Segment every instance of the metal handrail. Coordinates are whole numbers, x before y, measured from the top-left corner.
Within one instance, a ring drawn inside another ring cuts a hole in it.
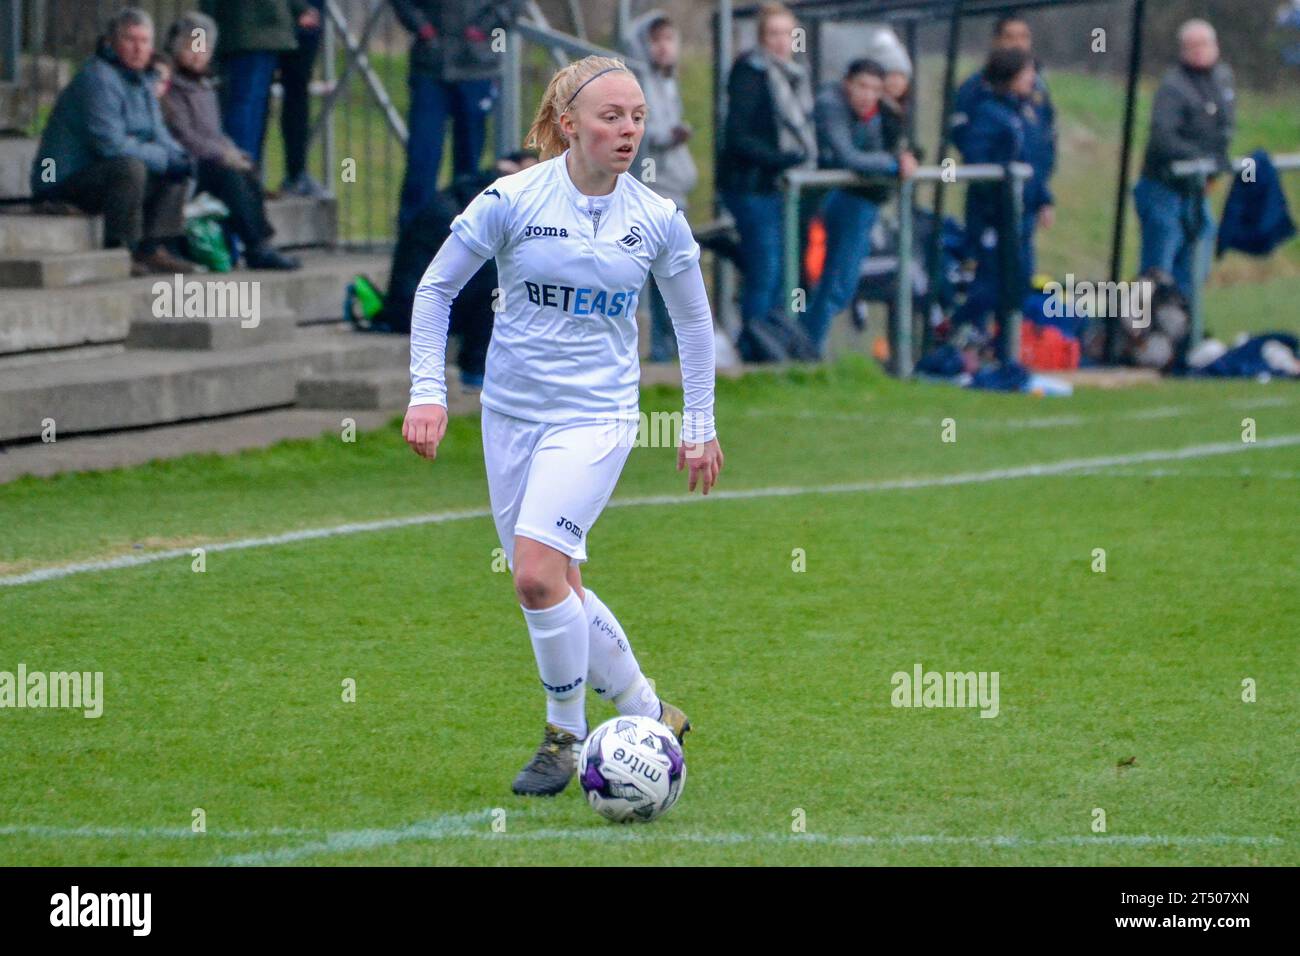
[[[900,181],[896,175],[864,177],[847,170],[819,169],[790,169],[781,176],[784,189],[784,233],[783,290],[787,304],[798,284],[800,251],[799,212],[801,195],[804,188],[833,188],[890,184],[898,187],[899,247],[895,305],[889,335],[891,360],[895,376],[906,378],[913,373],[912,338],[913,317],[911,280],[914,189],[918,182],[1003,181],[1009,172],[1014,178],[1013,203],[1020,205],[1024,181],[1033,175],[1033,167],[1021,161],[1008,164],[964,164],[919,166],[911,178]],[[1018,310],[1012,310],[1003,333],[1003,354],[1016,360],[1020,350],[1020,318]],[[1017,214],[1010,219],[1018,225],[1021,217]]]

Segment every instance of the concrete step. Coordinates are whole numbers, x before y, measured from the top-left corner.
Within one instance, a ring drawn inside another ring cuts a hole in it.
[[[8,135],[0,135],[0,200],[30,198],[29,179],[32,163],[37,151],[38,141],[32,138]]]
[[[275,315],[261,314],[245,320],[237,316],[226,318],[160,318],[150,317],[131,321],[125,345],[130,349],[232,350],[248,348],[269,342],[286,341],[294,338],[297,328],[296,317],[291,313],[286,312]]]
[[[10,369],[0,378],[0,442],[41,437],[45,420],[53,420],[57,436],[195,420],[294,404],[298,380],[309,375],[401,364],[405,340],[333,329],[299,329],[291,340],[228,351],[132,350],[99,359],[48,363]]]
[[[410,377],[408,367],[393,367],[349,372],[315,374],[299,380],[297,388],[297,406],[307,408],[357,410],[403,409],[408,403],[410,391]]]
[[[53,253],[28,253],[23,255],[0,257],[0,288],[56,289],[114,281],[129,277],[131,264],[130,255],[125,249],[103,249],[77,252]]]
[[[40,349],[66,348],[94,343],[122,342],[128,337],[131,321],[154,318],[155,285],[175,280],[163,276],[135,278],[93,286],[73,287],[56,295],[44,290],[15,289],[0,296],[0,355]],[[386,285],[389,256],[310,251],[302,254],[303,268],[295,272],[239,270],[220,276],[194,276],[190,278],[258,280],[262,315],[292,314],[300,321],[341,317],[344,288],[354,274],[365,273]]]
[[[275,230],[274,243],[278,248],[298,248],[336,245],[338,233],[338,206],[336,198],[316,199],[289,196],[268,200],[266,204],[267,219]]]
[[[14,82],[0,83],[0,130],[25,132],[35,117],[36,107],[36,96]]]
[[[100,249],[103,243],[103,217],[77,214],[67,215],[42,213],[30,207],[5,207],[0,213],[0,255],[7,256],[47,253],[73,253]]]

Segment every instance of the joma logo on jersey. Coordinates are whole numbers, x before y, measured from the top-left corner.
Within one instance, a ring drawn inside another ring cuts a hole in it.
[[[556,527],[559,527],[571,533],[580,540],[583,535],[583,529],[562,515],[556,523]]]
[[[630,227],[628,233],[616,241],[626,249],[632,249],[641,244],[642,238],[639,227],[634,225]]]
[[[562,227],[542,226],[530,226],[526,226],[523,238],[525,239],[541,237],[553,237],[568,238],[567,229]]]

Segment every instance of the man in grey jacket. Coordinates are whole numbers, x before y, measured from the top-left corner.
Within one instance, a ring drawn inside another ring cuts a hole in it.
[[[153,51],[153,24],[147,13],[137,8],[125,8],[111,20],[106,40],[59,96],[43,133],[31,172],[31,188],[35,199],[70,203],[88,212],[104,214],[106,247],[126,246],[132,253],[134,275],[193,271],[196,265],[171,253],[164,243],[184,235],[183,207],[194,162],[167,130],[147,71]]]
[[[818,164],[823,168],[844,169],[874,180],[871,184],[833,189],[824,198],[820,213],[827,237],[823,270],[802,323],[819,354],[825,358],[832,317],[848,305],[857,286],[862,262],[870,250],[870,236],[880,205],[894,190],[888,179],[903,180],[913,176],[918,164],[913,154],[905,150],[895,155],[896,143],[887,141],[881,107],[885,70],[873,60],[861,59],[851,62],[841,83],[827,84],[815,98]]]
[[[631,171],[658,194],[670,199],[684,212],[687,208],[689,194],[697,182],[698,172],[688,147],[692,132],[683,115],[684,111],[677,76],[680,47],[679,33],[673,21],[659,9],[652,9],[629,24],[629,35],[625,45],[630,55],[647,63],[649,68],[636,74],[647,104],[644,134]],[[676,339],[665,304],[652,278],[648,283],[651,314],[651,361],[660,362],[672,361],[677,358]]]
[[[1205,239],[1199,264],[1202,277],[1208,272],[1210,244],[1215,228],[1207,193],[1214,185],[1213,175],[1203,189],[1197,177],[1176,175],[1171,166],[1179,160],[1211,159],[1217,172],[1231,171],[1228,151],[1235,125],[1235,97],[1232,71],[1220,61],[1215,29],[1205,20],[1189,20],[1179,29],[1180,63],[1165,74],[1157,91],[1152,109],[1150,133],[1141,176],[1134,191],[1136,209],[1141,225],[1141,272],[1156,267],[1171,273],[1185,295],[1192,294],[1192,269],[1198,242]]]

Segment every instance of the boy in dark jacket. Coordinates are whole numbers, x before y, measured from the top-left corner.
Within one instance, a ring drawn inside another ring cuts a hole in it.
[[[1044,182],[1037,174],[1024,182],[1020,222],[1008,220],[1007,181],[972,181],[967,188],[966,230],[971,253],[977,262],[976,273],[966,300],[953,317],[954,327],[969,323],[982,330],[987,316],[1002,300],[1016,303],[1027,289],[1033,265],[1032,222],[1051,198]],[[1034,147],[1034,112],[1027,104],[1034,90],[1036,73],[1033,61],[1022,49],[1003,49],[992,53],[983,73],[992,93],[981,100],[968,128],[965,160],[969,163],[1007,165],[1014,162],[1028,163]],[[1017,231],[1019,241],[1011,241]]]
[[[821,168],[846,169],[865,177],[894,177],[905,179],[914,174],[917,163],[911,152],[892,153],[896,143],[886,138],[885,119],[881,106],[885,72],[879,64],[865,58],[851,62],[841,83],[826,85],[817,97],[814,111],[818,140],[818,161]],[[827,233],[826,258],[822,274],[802,322],[819,356],[825,359],[828,334],[832,318],[848,305],[856,288],[862,262],[870,250],[870,236],[880,205],[892,192],[890,185],[878,184],[833,189],[824,197],[820,214]]]

